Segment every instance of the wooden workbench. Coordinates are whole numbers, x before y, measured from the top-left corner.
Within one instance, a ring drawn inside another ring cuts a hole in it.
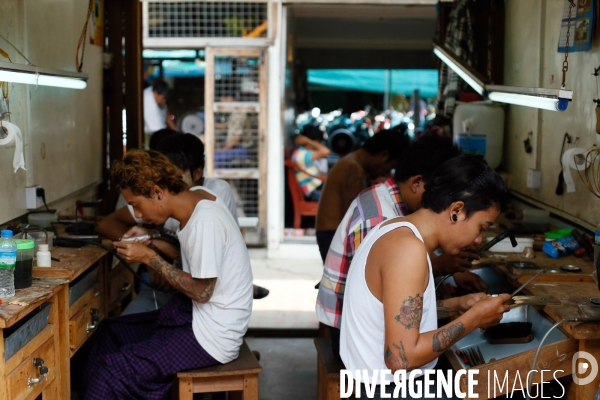
[[[592,277],[593,267],[589,258],[578,258],[571,256],[554,259],[538,250],[534,259],[524,259],[517,254],[505,253],[503,258],[483,258],[476,263],[483,265],[491,264],[495,270],[505,276],[515,288],[540,270],[516,270],[506,265],[506,261],[532,261],[544,270],[559,270],[559,273],[544,273],[522,291],[524,294],[543,297],[552,296],[561,300],[561,305],[548,305],[540,309],[541,313],[554,323],[569,318],[591,316],[592,313],[600,318],[600,306],[595,306],[590,303],[590,297],[600,297],[600,291]],[[540,354],[538,365],[554,372],[561,370],[555,377],[563,377],[572,374],[572,357],[578,351],[585,351],[591,354],[600,362],[600,323],[564,323],[558,328],[567,335],[567,339],[544,346]],[[487,376],[487,371],[495,371],[500,375],[504,376],[505,371],[509,371],[509,387],[513,387],[514,376],[518,370],[521,377],[526,376],[531,366],[535,349],[477,366],[480,371],[480,376]],[[600,383],[600,373],[593,382],[583,386],[575,385],[569,377],[566,387],[566,399],[594,399]],[[559,267],[566,264],[581,266],[582,271],[577,273],[560,271]],[[480,398],[487,398],[487,387],[483,387],[486,382],[480,382],[484,385],[476,391]],[[463,368],[453,355],[446,354],[455,369]],[[553,373],[547,373],[546,380],[552,379]],[[536,374],[535,382],[540,382],[540,375]]]
[[[545,306],[542,311],[551,321],[556,322],[566,319],[577,317],[593,316],[590,312],[585,313],[588,306],[598,310],[600,316],[600,306],[595,306],[590,302],[590,298],[600,296],[600,291],[594,282],[556,282],[554,287],[541,284],[533,284],[525,288],[523,292],[529,295],[542,296],[551,295],[560,299],[562,304]],[[587,351],[600,362],[600,323],[564,323],[559,328],[570,337],[579,341],[577,351]],[[600,383],[600,373],[591,384],[581,386],[572,384],[567,387],[568,398],[579,399],[594,399]]]
[[[60,330],[63,340],[60,349],[61,358],[67,367],[62,379],[70,392],[70,359],[93,334],[100,320],[109,315],[110,310],[120,307],[120,302],[133,292],[134,276],[120,264],[112,268],[107,250],[95,245],[87,245],[74,248],[66,247],[55,247],[51,249],[52,257],[61,261],[52,261],[51,267],[33,267],[33,277],[59,278],[68,283],[64,296],[59,296],[62,324]],[[68,391],[65,398],[71,398]]]
[[[3,299],[0,309],[0,379],[4,380],[0,388],[0,399],[33,399],[41,394],[44,400],[57,400],[70,398],[70,392],[64,378],[68,373],[68,366],[61,350],[68,346],[64,332],[69,321],[65,319],[64,299],[68,297],[67,281],[62,279],[48,278],[34,278],[32,287],[16,290],[15,297]],[[38,312],[38,308],[45,303],[51,303],[48,321],[34,337],[26,343],[9,358],[5,360],[5,340],[8,336],[12,327],[17,327],[19,323],[23,323]],[[43,363],[48,369],[47,375],[35,383],[40,376],[40,369],[33,364],[35,358],[43,358]]]
[[[530,262],[534,263],[539,267],[546,271],[536,279],[536,282],[593,282],[592,273],[594,271],[593,264],[588,257],[576,257],[571,255],[555,259],[540,251],[536,251],[534,259],[526,259],[519,254],[513,253],[496,253],[494,257],[484,257],[478,260],[473,263],[473,268],[485,265],[491,265],[500,273],[506,276],[510,283],[517,286],[525,281],[540,270],[538,269],[518,269],[510,266],[509,262]],[[566,272],[559,268],[564,265],[574,265],[581,268],[581,272]]]

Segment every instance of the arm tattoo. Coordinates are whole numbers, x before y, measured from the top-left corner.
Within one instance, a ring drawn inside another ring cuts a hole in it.
[[[391,366],[391,370],[394,371],[401,369],[402,369],[402,367],[398,359],[394,353],[390,350],[389,345],[386,349],[385,354],[385,361],[386,365]]]
[[[407,369],[409,364],[405,349],[404,348],[402,341],[399,342],[400,346],[393,344],[396,349],[398,350],[401,361],[401,364],[403,369]]]
[[[395,320],[403,325],[408,330],[414,327],[418,329],[420,325],[422,314],[423,302],[423,298],[418,292],[414,297],[410,296],[404,300],[402,305],[399,311],[399,315],[395,316]]]
[[[465,330],[463,323],[459,321],[459,323],[452,325],[448,328],[444,328],[438,332],[433,336],[433,350],[436,352],[442,352],[444,351],[464,334]]]
[[[188,273],[174,267],[155,253],[149,260],[148,265],[161,275],[166,278],[169,283],[176,289],[184,294],[191,299],[205,304],[212,296],[216,282],[216,278],[198,279],[194,278]]]

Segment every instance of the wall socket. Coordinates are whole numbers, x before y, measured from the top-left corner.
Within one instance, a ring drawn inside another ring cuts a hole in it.
[[[41,207],[44,205],[43,201],[41,197],[37,196],[36,190],[42,186],[37,186],[35,187],[29,187],[25,188],[26,192],[26,208],[29,209],[36,209]]]
[[[526,183],[528,188],[535,189],[539,189],[541,186],[541,172],[540,170],[528,169],[527,174],[527,181]]]

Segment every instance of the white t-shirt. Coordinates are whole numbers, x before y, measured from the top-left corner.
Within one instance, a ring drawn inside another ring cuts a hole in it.
[[[223,202],[235,220],[236,224],[238,224],[237,211],[236,203],[229,184],[225,180],[210,178],[204,178],[204,186],[194,186],[188,190],[193,191],[199,189],[203,189],[218,198],[217,201]],[[121,194],[117,202],[117,210],[126,205],[136,223],[140,225],[143,224],[143,219],[135,217],[135,214],[132,206],[127,204]],[[179,221],[169,218],[164,225],[164,229],[175,233],[179,227]],[[122,198],[123,200],[123,206],[119,207]]]
[[[183,271],[188,272],[195,278],[217,278],[213,294],[207,303],[193,302],[193,331],[198,342],[213,358],[222,363],[230,362],[238,357],[241,344],[248,327],[253,302],[253,280],[249,257],[244,240],[236,223],[223,203],[209,200],[201,200],[196,206],[186,226],[176,234],[181,245]]]
[[[151,134],[159,130],[166,128],[167,107],[158,105],[154,97],[152,85],[143,91],[143,106],[144,128],[144,134]]]

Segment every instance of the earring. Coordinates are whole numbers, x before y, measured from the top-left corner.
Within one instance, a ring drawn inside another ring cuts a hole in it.
[[[452,220],[455,222],[459,221],[458,220],[458,216],[455,214],[452,215]]]
[[[158,196],[158,200],[162,200],[162,196]]]

